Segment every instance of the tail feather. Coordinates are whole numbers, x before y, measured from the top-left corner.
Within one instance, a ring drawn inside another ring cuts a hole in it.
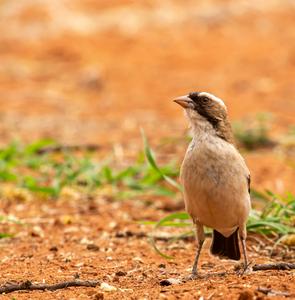
[[[222,234],[215,230],[213,232],[213,238],[210,250],[211,254],[218,256],[221,258],[226,258],[234,260],[239,260],[241,256],[239,247],[238,230],[238,228],[232,235],[227,238],[222,235]]]

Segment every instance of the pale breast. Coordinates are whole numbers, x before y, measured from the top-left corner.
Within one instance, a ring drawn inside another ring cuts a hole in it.
[[[205,141],[195,143],[194,147],[190,146],[187,152],[181,168],[181,179],[184,189],[184,198],[187,211],[193,218],[198,220],[205,225],[216,229],[221,226],[228,227],[238,226],[241,220],[246,220],[250,207],[250,201],[247,183],[247,177],[249,172],[243,159],[234,146],[218,138],[209,138]]]

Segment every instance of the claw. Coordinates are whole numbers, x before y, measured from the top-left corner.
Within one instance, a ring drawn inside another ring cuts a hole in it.
[[[184,284],[186,282],[195,280],[199,278],[200,277],[196,274],[192,274],[188,276],[184,276],[186,277],[183,279]]]
[[[200,275],[197,271],[196,273],[192,272],[189,276],[185,277],[184,281],[186,282],[187,281],[191,281],[199,279],[202,279],[206,277],[205,275]]]
[[[193,274],[189,275],[187,279],[190,281],[193,280],[195,280],[200,276],[196,273],[191,273]]]
[[[240,276],[247,275],[249,274],[253,271],[251,266],[252,262],[249,262],[247,265],[243,264],[243,267],[239,269],[238,268],[237,275]]]

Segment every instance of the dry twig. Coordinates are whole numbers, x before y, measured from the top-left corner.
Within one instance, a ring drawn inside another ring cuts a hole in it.
[[[269,288],[262,287],[258,287],[257,291],[258,291],[266,295],[277,296],[284,296],[288,297],[292,295],[288,292],[279,291],[273,290]]]
[[[81,286],[88,287],[96,287],[101,282],[97,281],[84,281],[80,280],[66,281],[54,284],[33,284],[31,281],[27,280],[27,281],[19,283],[8,283],[0,287],[0,294],[5,293],[10,293],[15,291],[26,290],[32,291],[33,290],[45,290],[54,291],[60,289],[71,287],[77,287]]]
[[[37,149],[37,154],[41,155],[47,153],[59,152],[68,151],[93,151],[100,150],[101,148],[101,146],[93,144],[87,144],[83,145],[62,145],[50,146],[42,148],[38,150]]]
[[[253,271],[273,270],[288,270],[295,269],[295,263],[279,262],[280,263],[262,264],[255,264],[253,267]]]

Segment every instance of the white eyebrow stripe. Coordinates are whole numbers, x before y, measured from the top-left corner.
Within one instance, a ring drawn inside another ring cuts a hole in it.
[[[205,96],[209,98],[218,103],[226,109],[227,109],[225,103],[221,99],[217,97],[212,94],[206,92],[202,92],[198,94],[200,95],[198,96]]]

